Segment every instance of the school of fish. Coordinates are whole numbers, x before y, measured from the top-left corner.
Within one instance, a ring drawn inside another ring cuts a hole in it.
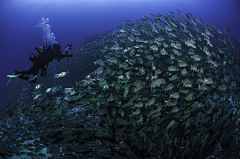
[[[87,44],[80,48],[75,48],[71,63],[65,62],[63,66],[49,65],[49,72],[56,73],[48,76],[54,82],[38,80],[38,84],[33,86],[23,81],[15,80],[22,83],[22,89],[12,102],[1,111],[0,130],[0,152],[1,156],[26,155],[34,157],[65,159],[71,158],[92,159],[110,158],[115,159],[135,159],[139,158],[150,159],[203,159],[221,153],[227,155],[231,152],[239,152],[239,133],[238,129],[240,92],[239,88],[240,76],[239,68],[240,52],[240,39],[232,39],[228,37],[229,27],[226,31],[218,28],[213,24],[203,24],[203,20],[194,17],[189,13],[183,13],[177,9],[177,14],[170,13],[144,15],[138,20],[127,20],[104,36],[99,39]],[[60,72],[54,72],[58,68],[64,67]],[[10,110],[14,106],[15,110]]]

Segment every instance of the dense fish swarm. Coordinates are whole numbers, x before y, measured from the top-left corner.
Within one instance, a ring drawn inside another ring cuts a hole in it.
[[[48,70],[56,73],[48,78],[56,82],[43,81],[33,87],[32,86],[24,87],[18,95],[22,98],[12,97],[16,99],[13,104],[2,110],[0,125],[0,154],[10,155],[14,154],[18,155],[39,156],[50,158],[101,158],[122,159],[126,158],[135,159],[140,158],[151,159],[155,158],[172,159],[201,159],[212,156],[234,155],[239,156],[239,133],[237,124],[239,116],[239,53],[240,40],[234,40],[227,37],[229,29],[225,31],[218,29],[213,25],[204,25],[202,20],[194,17],[189,13],[182,14],[179,10],[177,18],[170,14],[149,14],[153,17],[143,16],[138,20],[133,21],[127,20],[115,30],[110,31],[108,35],[86,45],[78,50],[70,64],[66,61],[63,66],[69,70],[57,71],[55,65],[50,65]],[[12,105],[17,106],[15,110],[9,110]]]

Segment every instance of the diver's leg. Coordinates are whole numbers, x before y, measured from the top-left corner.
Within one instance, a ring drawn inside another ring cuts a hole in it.
[[[46,67],[44,71],[45,71],[45,79],[47,76]]]
[[[26,76],[25,76],[21,74],[21,76],[20,74],[17,78],[23,79],[24,80],[28,80],[30,78]]]
[[[32,73],[33,75],[37,75],[38,71],[38,68],[36,63],[34,63],[34,65],[26,71],[19,71],[21,72],[15,71],[16,76],[18,74],[24,75],[28,75]]]
[[[29,82],[36,83],[37,79],[37,78],[36,76],[33,80],[32,77],[24,76],[27,75],[31,74],[32,73],[35,77],[38,73],[38,69],[37,64],[34,63],[34,65],[26,71],[19,71],[21,72],[15,71],[16,76],[17,75],[19,75],[18,78],[29,81]]]
[[[35,79],[28,82],[35,83],[36,83],[37,79],[37,77],[35,77]]]
[[[16,78],[24,79],[22,80],[27,80],[29,82],[36,83],[37,79],[37,77],[31,77],[25,76],[21,74],[22,75],[20,75]],[[34,78],[34,79],[33,80],[33,78]]]
[[[44,75],[43,71],[44,71],[42,68],[40,75],[42,78]]]

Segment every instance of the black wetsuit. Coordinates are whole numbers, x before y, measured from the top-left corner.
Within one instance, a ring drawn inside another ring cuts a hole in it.
[[[70,57],[74,54],[62,54],[60,45],[58,44],[59,45],[57,49],[55,48],[54,50],[53,47],[50,45],[48,45],[45,52],[42,53],[39,57],[33,64],[33,66],[26,71],[19,71],[21,72],[15,71],[16,76],[18,74],[22,74],[17,77],[20,78],[24,80],[29,80],[29,77],[24,75],[34,74],[32,75],[36,76],[38,74],[38,70],[40,69],[42,70],[41,75],[43,78],[43,71],[45,75],[46,78],[47,76],[46,69],[49,63],[54,59],[57,59],[59,63],[61,61],[59,60],[65,57]],[[37,81],[37,78],[33,79],[35,80],[28,81],[34,83]],[[56,50],[58,51],[55,51]]]

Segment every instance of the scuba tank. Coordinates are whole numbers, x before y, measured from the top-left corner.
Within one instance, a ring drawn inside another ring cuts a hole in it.
[[[32,63],[37,61],[37,60],[40,56],[40,55],[46,51],[46,48],[50,46],[51,45],[47,45],[47,44],[43,46],[41,46],[38,48],[35,47],[35,51],[31,54],[29,58]]]

